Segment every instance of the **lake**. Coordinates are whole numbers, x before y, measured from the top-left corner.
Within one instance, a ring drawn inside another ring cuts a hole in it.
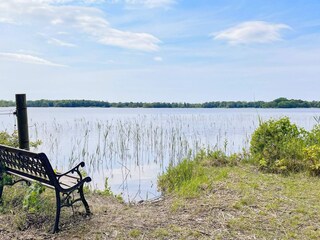
[[[317,123],[315,117],[320,117],[320,109],[156,109],[102,108],[28,108],[29,128],[30,139],[34,141],[38,139],[43,142],[36,150],[45,152],[51,161],[54,168],[61,170],[66,170],[83,160],[86,164],[86,173],[94,179],[90,187],[103,190],[106,177],[113,193],[122,194],[126,201],[134,201],[153,198],[159,196],[157,189],[157,176],[163,172],[170,163],[176,164],[182,159],[188,156],[194,156],[201,148],[212,149],[221,149],[228,153],[239,152],[249,147],[250,136],[259,124],[259,119],[264,120],[272,118],[276,119],[286,115],[296,124],[309,130]],[[14,116],[0,114],[0,131],[6,130],[10,132],[14,130],[16,121]],[[0,108],[0,112],[4,113],[14,108]]]

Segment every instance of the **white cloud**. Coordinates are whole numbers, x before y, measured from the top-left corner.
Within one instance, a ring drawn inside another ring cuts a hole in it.
[[[16,53],[12,53],[0,52],[0,59],[12,61],[15,61],[24,63],[35,64],[51,66],[58,67],[66,67],[66,65],[63,65],[55,63],[52,62],[32,55],[26,54]]]
[[[173,0],[127,0],[125,1],[129,4],[140,5],[142,5],[148,8],[166,7],[167,7],[175,3],[175,1]]]
[[[245,22],[220,32],[213,34],[215,40],[224,40],[232,44],[237,44],[260,43],[267,43],[282,40],[281,33],[280,35],[281,30],[288,29],[292,29],[288,25],[282,24],[277,24],[260,21],[248,21],[250,22]]]
[[[4,17],[3,17],[1,18],[0,19],[0,23],[6,23],[11,24],[15,24],[15,23],[12,19]]]
[[[163,61],[163,58],[158,56],[156,57],[154,57],[154,61],[161,62]]]
[[[66,47],[76,47],[76,45],[71,43],[65,42],[55,38],[50,38],[48,41],[49,44],[52,44],[57,46]]]
[[[83,0],[84,3],[91,4],[100,4],[106,2],[106,0]]]
[[[50,23],[53,25],[56,25],[64,23],[63,22],[63,20],[58,18],[55,18],[57,19],[53,19]]]
[[[55,29],[55,32],[60,32],[66,29],[69,31],[72,29],[88,35],[94,41],[101,44],[120,47],[122,48],[133,49],[144,51],[158,51],[160,40],[148,33],[138,33],[120,30],[111,27],[109,23],[104,17],[104,13],[97,8],[72,5],[72,3],[76,1],[68,0],[34,0],[30,1],[16,0],[9,0],[7,1],[0,2],[0,19],[8,19],[8,15],[16,22],[23,24],[32,24],[32,26],[39,26],[44,29]]]
[[[124,3],[132,7],[133,6],[142,6],[148,8],[155,8],[164,7],[168,7],[176,3],[176,0],[110,0],[110,2],[117,3]]]
[[[137,33],[120,31],[116,29],[111,28],[99,37],[98,41],[102,44],[108,45],[112,45],[126,48],[131,49],[141,50],[148,51],[158,51],[159,49],[158,45],[156,44],[160,43],[160,40],[149,34],[143,33]]]
[[[98,42],[102,44],[116,46],[130,49],[134,49],[148,51],[156,51],[159,49],[158,44],[160,40],[150,34],[144,33],[138,33],[123,31],[112,28],[106,20],[100,17],[84,15],[77,17],[75,24],[83,31],[91,35]]]

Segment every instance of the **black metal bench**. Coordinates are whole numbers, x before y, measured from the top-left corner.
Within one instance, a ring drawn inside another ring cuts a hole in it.
[[[47,157],[44,153],[36,153],[11,147],[0,144],[0,164],[1,168],[0,175],[0,180],[2,180],[3,172],[18,177],[18,180],[6,185],[12,185],[18,182],[24,181],[30,184],[32,182],[38,182],[45,186],[55,190],[56,200],[56,214],[55,223],[53,229],[53,233],[59,231],[60,208],[73,206],[74,202],[82,201],[87,215],[91,215],[88,203],[84,198],[83,187],[84,183],[92,181],[90,177],[83,177],[79,169],[80,167],[84,167],[85,163],[82,162],[68,172],[62,174],[60,173],[55,173]],[[73,198],[73,194],[76,190],[79,193],[80,197],[76,199]],[[1,200],[4,185],[0,183],[0,198]]]

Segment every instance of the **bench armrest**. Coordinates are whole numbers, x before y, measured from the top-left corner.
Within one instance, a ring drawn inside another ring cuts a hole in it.
[[[77,189],[86,182],[88,183],[91,182],[92,179],[89,177],[85,177],[76,184],[73,186],[69,188],[62,188],[59,184],[59,188],[60,192],[64,193],[68,193],[73,191]]]
[[[92,179],[89,177],[83,177],[81,173],[79,168],[85,166],[85,164],[86,163],[82,162],[80,163],[70,170],[64,173],[59,173],[55,174],[57,181],[58,186],[55,186],[59,188],[59,191],[64,193],[71,192],[78,188],[86,182],[91,182]],[[64,176],[72,177],[73,176],[67,175],[71,173],[71,174],[76,173],[80,177],[78,178],[74,176],[73,177],[74,178],[76,178],[77,182],[77,183],[72,186],[68,187],[70,188],[62,188],[59,182],[60,178]]]
[[[80,163],[70,170],[66,172],[61,174],[62,173],[55,174],[58,180],[63,176],[68,175],[70,173],[72,174],[76,172],[79,175],[80,181],[83,179],[82,175],[79,169],[80,167],[84,167],[86,165],[84,164],[86,163],[82,162]]]

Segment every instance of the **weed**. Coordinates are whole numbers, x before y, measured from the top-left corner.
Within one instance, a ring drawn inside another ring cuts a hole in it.
[[[176,199],[172,202],[170,210],[173,212],[176,212],[184,208],[185,206],[185,202],[183,200],[179,199]]]
[[[142,233],[141,230],[137,229],[133,229],[129,232],[129,236],[134,238],[138,238]]]
[[[38,212],[42,207],[43,203],[43,200],[41,200],[41,194],[45,191],[45,187],[40,184],[41,183],[36,182],[27,188],[27,192],[23,200],[23,208],[29,212],[32,213]]]
[[[158,239],[167,239],[167,238],[169,235],[169,233],[167,229],[162,228],[158,228],[154,230],[154,236]]]
[[[109,197],[109,196],[114,197],[120,202],[122,203],[124,202],[123,197],[119,194],[115,194],[113,193],[109,184],[109,179],[107,176],[105,179],[104,190],[95,190],[95,192],[101,195]]]

